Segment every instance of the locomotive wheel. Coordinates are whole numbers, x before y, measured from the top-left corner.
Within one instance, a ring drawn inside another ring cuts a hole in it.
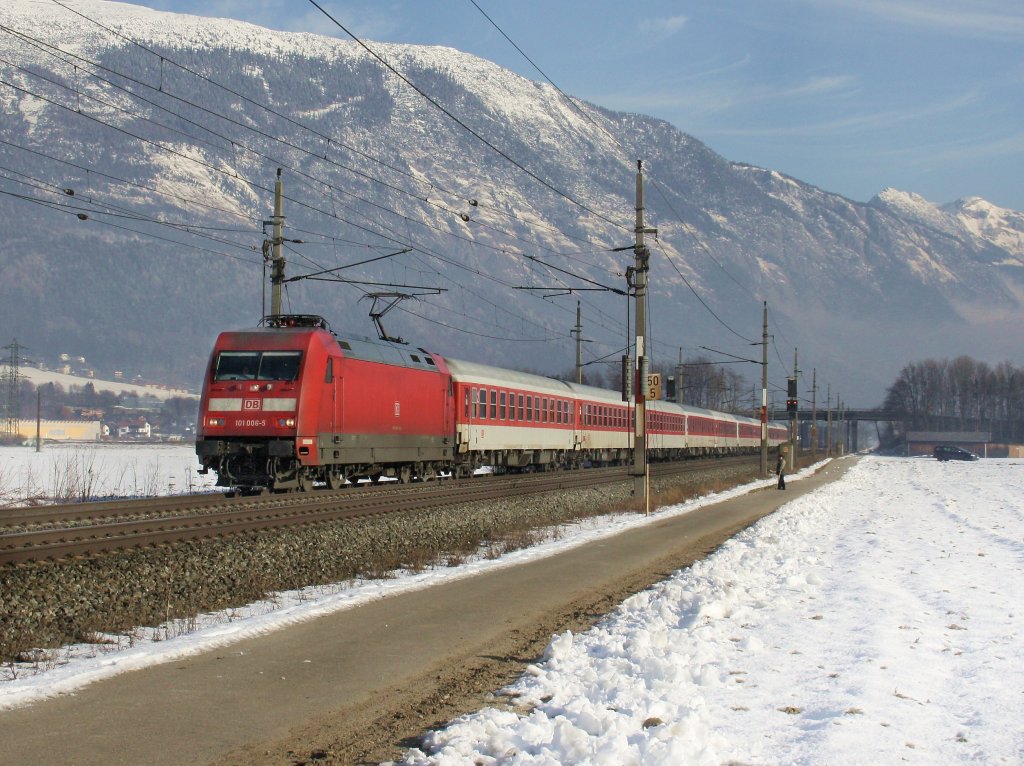
[[[339,471],[332,471],[328,470],[326,474],[326,482],[329,489],[334,490],[339,490],[345,486],[345,480]]]
[[[412,476],[412,472],[411,467],[407,466],[402,466],[398,472],[398,479],[400,484],[406,484],[410,483]]]

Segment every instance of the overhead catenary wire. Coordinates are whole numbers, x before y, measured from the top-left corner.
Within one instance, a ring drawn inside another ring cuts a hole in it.
[[[43,206],[53,210],[81,218],[84,214],[83,209],[60,204],[50,200],[43,200],[0,189],[0,195]],[[136,229],[89,216],[88,219],[102,225],[173,244],[180,247],[186,244],[182,242],[164,237],[151,232],[146,232]],[[232,254],[201,247],[189,245],[193,250],[238,260],[251,265],[254,261]]]
[[[724,327],[731,333],[745,342],[750,343],[756,343],[735,330],[720,317],[702,298],[693,287],[689,280],[683,275],[681,271],[659,241],[658,245],[665,257],[681,279],[691,292],[711,315]]]
[[[479,246],[489,247],[494,248],[496,252],[504,253],[518,257],[523,257],[523,255],[507,248],[499,248],[489,243],[482,243],[468,238],[464,238],[469,242],[474,242]],[[546,263],[540,259],[535,256],[532,256],[532,264],[538,266],[545,268],[549,267],[552,264]],[[363,230],[371,234],[375,237],[378,237],[382,236],[375,226],[373,227],[363,227]],[[400,237],[393,237],[387,237],[388,240],[393,242],[396,244],[403,242],[403,239]],[[312,210],[319,212],[321,214],[327,215],[330,214],[320,210],[318,210],[316,206],[305,205]],[[350,224],[354,222],[352,222],[336,215],[330,217],[340,220],[344,223]],[[410,221],[413,223],[423,223],[415,219],[410,219],[409,217],[405,217],[405,220]],[[302,205],[305,204],[298,200],[291,200],[297,204]],[[254,188],[263,188],[257,184],[253,184]],[[212,79],[206,78],[210,83],[214,82]],[[247,183],[252,183],[248,181],[240,178],[239,180],[242,180]],[[160,55],[155,53],[154,51],[149,51],[155,55]],[[162,62],[164,58],[161,54],[160,58]],[[439,230],[446,234],[450,232]],[[327,137],[329,142],[334,140]],[[237,140],[232,143],[237,145]],[[61,5],[64,7],[62,3],[58,3],[56,4]],[[474,225],[479,222],[474,221]],[[145,46],[139,46],[141,47],[145,49]],[[339,142],[335,141],[333,142],[336,144]],[[369,245],[362,245],[365,246],[371,246]],[[77,95],[81,95],[80,93]],[[609,218],[609,222],[611,222]],[[693,289],[691,286],[691,290]]]
[[[80,89],[81,85],[80,81],[76,80],[77,88],[73,91],[75,100],[75,108],[71,110],[80,116],[93,117],[94,121],[98,122],[102,124],[106,124],[114,129],[118,129],[118,126],[109,125],[102,120],[96,118],[91,115],[84,115],[81,110],[82,93]],[[496,247],[487,243],[474,242],[478,245],[482,244],[485,246],[495,249],[496,251],[514,255],[521,255],[506,248]],[[261,188],[261,185],[254,183],[235,172],[231,174],[232,177],[246,183],[250,183],[255,188]],[[146,141],[145,137],[137,136],[129,131],[122,129],[120,131],[131,138],[135,138],[139,140]],[[237,140],[231,139],[227,139],[225,136],[225,142],[233,149],[239,146]],[[117,105],[105,100],[98,100],[97,102],[111,108],[119,108]],[[77,166],[88,174],[93,169],[82,166]],[[67,107],[66,105],[60,104],[52,99],[50,99],[50,103],[55,103],[55,105]],[[367,230],[379,236],[379,232],[374,229],[367,228]],[[212,170],[217,170],[219,169],[207,162],[207,166]],[[59,83],[55,83],[51,81],[51,84],[57,85],[68,90],[67,86],[64,86]],[[104,177],[113,179],[116,178],[108,174],[104,174]],[[135,114],[132,115],[140,119],[148,119]],[[159,142],[150,142],[155,146],[160,146]],[[351,223],[335,215],[334,217],[338,218],[344,222]],[[305,205],[316,211],[318,209],[313,206]],[[210,132],[205,126],[201,126],[197,125],[197,126]],[[539,262],[531,262],[531,265],[535,266],[539,264]],[[153,104],[160,108],[165,108],[163,105]],[[143,234],[145,233],[134,229],[136,233]],[[516,316],[515,312],[507,312],[511,315]],[[121,109],[123,112],[132,114],[127,110]],[[15,145],[11,145],[15,148],[21,149],[23,147],[18,147]],[[519,314],[516,318],[523,319],[523,317]],[[162,127],[171,129],[169,126],[163,125]],[[297,200],[292,200],[300,204],[304,204]],[[562,270],[567,274],[571,273],[566,270]],[[404,218],[408,221],[413,220],[406,217]],[[474,241],[467,238],[468,243]],[[35,94],[29,93],[32,95],[38,95],[42,96],[42,94]],[[395,241],[400,241],[397,237]],[[9,85],[13,85],[13,83],[8,83]],[[43,95],[44,100],[47,98]],[[494,338],[498,336],[490,336]],[[497,304],[491,304],[494,305],[497,307]],[[185,159],[192,159],[186,157]],[[210,135],[213,135],[212,131]],[[165,149],[168,147],[162,147]],[[319,211],[322,213],[325,211]],[[418,222],[417,220],[412,222]],[[59,158],[57,158],[59,162]]]
[[[593,209],[555,186],[529,169],[491,142],[418,86],[330,14],[315,0],[307,0],[327,18],[391,72],[454,122],[479,141],[544,187],[588,213],[618,228],[629,230],[626,226]]]
[[[624,152],[620,158],[628,169],[632,172],[632,164],[631,159],[627,157],[628,153],[620,140],[600,124],[571,97],[542,70],[533,60],[475,0],[468,0],[484,17],[513,47],[557,92],[576,112],[611,139]]]
[[[159,59],[161,67],[161,82],[159,88],[119,72],[102,67],[124,78],[132,80],[185,103],[189,102],[163,89],[162,70],[165,62],[266,112],[301,130],[308,132],[327,144],[328,149],[333,144],[408,178],[417,183],[475,206],[481,206],[479,200],[448,189],[434,181],[427,179],[386,162],[335,137],[328,135],[265,104],[219,82],[147,46],[58,0],[50,0],[55,4],[97,26],[112,35]],[[555,227],[542,222],[532,222],[531,225],[539,225],[569,238],[573,238]],[[489,211],[522,221],[509,211],[488,207]],[[321,154],[299,147],[299,149],[320,158]],[[231,120],[227,116],[214,113],[222,119]],[[367,174],[367,179],[378,180],[373,176]],[[55,46],[44,43],[49,47],[61,50]],[[103,66],[94,62],[89,62],[94,66]],[[64,53],[72,56],[76,54]]]
[[[431,223],[409,218],[409,217],[383,205],[378,204],[361,197],[359,195],[355,195],[350,192],[338,189],[343,192],[342,193],[355,198],[372,205],[385,212],[402,217],[406,220],[433,228],[441,233],[461,239],[462,239],[468,242],[477,242],[467,237],[463,237],[449,230],[440,227]],[[207,127],[191,121],[185,120],[208,132],[212,135],[216,136],[232,146],[240,146],[244,149],[275,163],[281,162],[275,158],[270,157],[250,147],[240,144],[235,140],[219,133]],[[98,99],[92,96],[87,96],[87,97],[97,101],[111,108],[117,109],[136,118],[148,121],[170,130],[176,130],[161,123],[156,122],[150,118],[144,117],[135,113],[118,106],[118,105]],[[293,168],[289,168],[299,177],[300,181],[304,178],[316,183],[321,184],[329,188],[334,188],[334,186],[323,180],[315,178],[311,175]],[[129,94],[139,98],[145,102],[155,107],[166,111],[166,107],[164,106],[143,98],[131,91],[124,91]],[[490,247],[499,251],[499,252],[503,252],[521,256],[523,254],[517,253],[507,248],[503,248],[491,245],[485,243],[484,246]],[[191,158],[166,147],[159,143],[160,142],[149,142],[166,150],[184,157],[186,159],[191,159]],[[222,168],[218,168],[210,163],[200,163],[205,165],[209,168],[226,174],[226,171]],[[494,230],[507,236],[511,236],[516,239],[519,239],[525,243],[526,241],[513,234],[497,229]],[[137,138],[138,140],[149,141],[149,140],[121,129],[123,133],[126,132],[130,135]],[[70,89],[69,87],[51,80],[47,80],[47,81],[66,89]],[[239,176],[236,171],[233,176],[249,183],[254,183]],[[100,78],[104,82],[112,85],[115,87],[121,87],[111,83],[111,81]],[[479,225],[489,226],[485,222],[475,221],[473,222]],[[296,148],[302,148],[290,143],[284,142],[289,146]],[[81,114],[80,106],[74,111]],[[51,102],[57,104],[68,108],[66,105],[62,105],[57,102]],[[41,94],[34,94],[32,95],[36,95],[45,99]],[[238,125],[242,125],[237,121],[231,121]],[[352,222],[345,219],[340,219],[348,223]],[[566,270],[561,270],[567,274],[571,273]],[[146,84],[138,80],[134,80],[144,85]],[[208,110],[203,110],[212,114],[216,114]],[[355,214],[364,215],[354,210]],[[120,129],[116,126],[109,126],[118,129]],[[185,103],[191,104],[191,102],[185,101]],[[180,115],[175,115],[176,117],[180,117]],[[452,211],[445,209],[449,212],[453,212]],[[85,60],[78,57],[81,60],[85,61]],[[119,72],[119,76],[123,76]],[[396,187],[388,187],[392,189]],[[549,250],[551,248],[543,248]],[[83,115],[86,116],[92,117],[89,115]],[[201,109],[203,107],[196,107]],[[228,173],[229,176],[233,174]],[[104,122],[101,119],[100,122]],[[552,268],[558,268],[557,266]]]
[[[258,218],[254,216],[245,214],[236,209],[219,207],[204,201],[163,190],[79,164],[32,148],[19,145],[0,138],[0,144],[70,167],[82,172],[121,183],[136,188],[166,196],[184,202],[218,212],[227,214],[255,222]]]
[[[222,137],[223,139],[229,143],[232,147],[237,145],[238,142],[236,140],[225,138],[227,137]],[[205,126],[197,126],[202,129],[206,130],[209,132],[214,133],[210,129]],[[500,251],[505,252],[511,252],[504,248],[496,248]],[[161,61],[165,60],[165,56],[161,56]],[[163,108],[160,104],[154,104],[158,106],[156,107]],[[446,233],[450,233],[452,232],[443,231]],[[109,82],[111,81],[107,81],[105,82]],[[415,222],[419,222],[421,221],[417,221]],[[119,75],[120,77],[120,72]]]
[[[81,203],[92,205],[94,208],[81,208],[84,210],[91,209],[98,213],[117,217],[126,218],[168,227],[228,244],[237,245],[252,250],[252,246],[244,246],[229,240],[207,234],[212,231],[226,233],[253,234],[255,229],[242,229],[200,225],[160,218],[136,212],[130,209],[94,198],[91,194],[87,195],[77,194],[74,189],[60,186],[0,165],[0,172],[6,172],[21,177],[8,179],[35,189],[64,196],[73,197]]]
[[[523,50],[494,20],[475,0],[468,0],[487,20],[546,81],[553,86],[563,99],[594,125],[604,131],[621,150],[626,151],[619,139],[600,126],[569,97]],[[702,240],[698,238],[691,228],[678,213],[658,183],[653,178],[651,181],[662,200],[679,222],[681,226],[691,237],[697,245],[735,284],[756,299],[752,292],[735,278],[714,255]],[[710,308],[676,266],[672,264],[680,277],[709,313],[732,333],[745,340],[749,341],[730,327]]]

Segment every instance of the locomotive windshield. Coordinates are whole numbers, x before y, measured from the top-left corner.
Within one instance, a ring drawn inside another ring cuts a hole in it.
[[[297,351],[222,351],[218,355],[214,370],[214,381],[249,380],[294,381],[298,375],[302,353]]]

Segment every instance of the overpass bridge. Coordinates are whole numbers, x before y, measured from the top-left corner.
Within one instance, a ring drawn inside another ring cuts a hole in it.
[[[812,441],[812,426],[816,428],[817,446],[818,451],[827,451],[829,437],[828,428],[830,418],[832,431],[831,438],[834,449],[842,445],[844,452],[855,452],[859,450],[859,424],[863,422],[876,423],[876,432],[880,423],[899,422],[905,419],[903,415],[880,408],[846,408],[839,410],[816,409],[801,409],[795,414],[799,427],[799,442],[803,445],[810,445]],[[776,420],[786,419],[789,413],[777,413]]]

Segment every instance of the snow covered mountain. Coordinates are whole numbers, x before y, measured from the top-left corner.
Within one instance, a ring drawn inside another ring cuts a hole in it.
[[[886,189],[871,201],[880,208],[887,209],[904,218],[945,232],[954,237],[963,237],[966,232],[1005,251],[1011,257],[1007,265],[1024,265],[1024,213],[1001,208],[979,197],[967,197],[945,205],[939,205],[928,201],[919,195],[892,189]]]
[[[887,190],[868,203],[855,202],[770,170],[730,162],[664,121],[567,100],[557,90],[453,49],[369,43],[407,82],[354,42],[268,30],[240,22],[176,15],[101,0],[65,0],[70,9],[37,0],[7,0],[0,8],[0,208],[5,226],[0,307],[4,343],[13,338],[40,352],[83,354],[100,367],[147,371],[170,382],[195,386],[216,331],[255,324],[262,307],[264,222],[272,217],[275,170],[282,168],[286,230],[288,277],[335,270],[288,284],[286,309],[325,315],[339,331],[373,335],[366,292],[419,293],[386,315],[388,332],[442,353],[556,373],[572,366],[575,301],[582,300],[587,357],[616,359],[627,339],[627,302],[620,294],[588,290],[602,285],[623,291],[633,235],[635,159],[645,162],[647,223],[658,228],[651,259],[651,335],[657,360],[667,366],[705,345],[750,357],[749,341],[760,341],[762,299],[771,311],[773,382],[780,385],[798,345],[802,367],[854,404],[874,405],[906,361],[965,353],[993,361],[1022,356],[1024,216],[973,197],[942,208],[910,194]],[[743,371],[751,382],[760,378],[753,365]]]

